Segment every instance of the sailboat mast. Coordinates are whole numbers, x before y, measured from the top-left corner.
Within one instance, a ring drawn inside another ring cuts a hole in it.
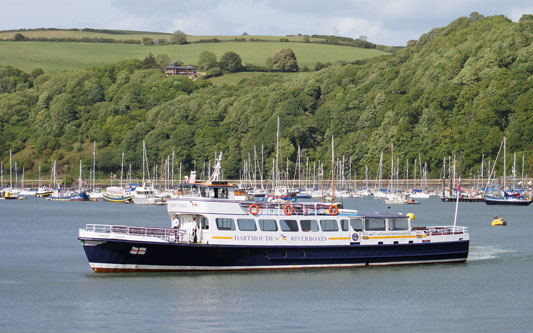
[[[335,180],[335,174],[334,169],[335,171],[334,164],[335,160],[333,159],[335,158],[334,151],[334,138],[332,134],[332,163],[331,167],[332,179],[332,202],[336,201],[335,200],[335,183],[334,178]]]
[[[504,153],[503,158],[504,162],[503,169],[503,189],[505,192],[506,186],[506,138],[504,135],[503,144],[504,142],[503,147],[504,150],[503,155]]]
[[[277,187],[279,186],[278,182],[279,174],[279,147],[280,127],[280,120],[278,115],[277,122],[277,132],[276,151],[276,157],[275,176],[275,183],[274,181],[275,187]]]
[[[93,189],[94,191],[95,185],[95,175],[96,171],[95,169],[96,151],[96,144],[94,140],[93,145],[93,169],[92,167],[93,173]]]
[[[122,152],[121,167],[121,174],[120,185],[122,188],[123,184],[123,174],[124,158],[124,152]]]
[[[10,148],[10,186],[11,190],[13,188],[12,175],[12,151]]]
[[[82,182],[82,161],[80,158],[80,166],[79,181],[79,191],[81,194]]]

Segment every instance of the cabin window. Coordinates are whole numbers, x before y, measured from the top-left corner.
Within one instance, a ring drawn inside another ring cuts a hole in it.
[[[297,232],[298,230],[298,225],[296,220],[280,220],[280,227],[282,231],[291,232]]]
[[[365,230],[368,231],[384,231],[385,229],[386,223],[385,219],[373,218],[371,219],[365,219]]]
[[[200,220],[200,228],[204,230],[208,230],[209,229],[209,225],[208,218],[205,217],[201,217]]]
[[[261,231],[276,231],[278,230],[277,225],[275,220],[271,219],[261,219],[257,222],[259,222],[259,226]]]
[[[318,232],[319,230],[318,224],[316,220],[302,220],[300,221],[301,229],[302,231],[307,232]]]
[[[218,230],[235,230],[235,227],[234,220],[229,218],[217,218],[216,221],[217,226]]]
[[[388,220],[389,224],[389,230],[408,230],[409,227],[407,218],[400,218],[396,219],[390,219]]]
[[[208,198],[209,197],[208,192],[208,188],[204,187],[201,187],[200,190],[200,196],[204,198]]]
[[[336,220],[320,220],[320,224],[322,231],[329,232],[334,231],[338,231],[338,226]]]
[[[349,227],[348,228],[349,224],[349,221],[345,219],[341,219],[343,220],[340,220],[341,228],[343,231],[348,231]]]
[[[362,220],[360,219],[350,219],[350,224],[353,230],[356,231],[361,231],[363,230],[362,225]]]
[[[257,227],[254,220],[252,219],[238,219],[237,221],[238,227],[240,231],[256,231],[257,229]]]
[[[214,195],[213,193],[213,198],[219,198],[219,192],[218,194],[219,189],[218,188],[214,188],[213,191]]]

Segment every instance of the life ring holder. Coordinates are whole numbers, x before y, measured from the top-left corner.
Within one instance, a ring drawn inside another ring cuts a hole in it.
[[[334,204],[333,204],[329,207],[328,212],[329,214],[333,216],[334,216],[338,215],[339,211],[337,206]]]
[[[260,210],[258,205],[256,204],[251,204],[249,208],[249,212],[253,215],[257,215],[258,214]]]
[[[290,205],[285,205],[285,206],[283,210],[285,214],[286,215],[290,216],[291,215],[294,213],[294,210],[292,206]]]

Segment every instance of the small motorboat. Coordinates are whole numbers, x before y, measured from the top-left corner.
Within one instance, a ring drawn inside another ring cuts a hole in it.
[[[505,219],[500,217],[496,215],[495,217],[494,215],[494,220],[491,222],[491,226],[503,226],[507,225],[507,223]]]

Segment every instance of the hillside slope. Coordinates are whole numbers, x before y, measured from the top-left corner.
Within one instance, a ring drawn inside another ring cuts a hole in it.
[[[459,18],[446,27],[432,30],[391,57],[360,61],[351,65],[335,66],[316,72],[296,74],[288,77],[268,75],[245,79],[235,86],[209,86],[201,81],[194,83],[182,78],[166,78],[157,70],[143,69],[140,61],[130,61],[89,69],[39,76],[35,79],[13,70],[3,69],[0,74],[0,154],[5,163],[11,147],[19,163],[35,172],[39,163],[48,168],[53,159],[59,160],[62,171],[75,175],[77,162],[82,157],[89,165],[92,140],[97,141],[99,170],[106,175],[119,169],[121,151],[126,152],[126,161],[139,169],[142,141],[146,139],[151,163],[159,163],[175,150],[178,159],[187,168],[213,158],[217,151],[224,151],[223,167],[226,177],[238,177],[243,160],[264,144],[267,160],[264,166],[269,170],[275,151],[276,121],[278,115],[282,122],[281,156],[294,162],[298,145],[302,148],[303,156],[313,161],[330,159],[330,138],[335,137],[337,156],[352,157],[360,175],[368,164],[374,174],[381,150],[388,153],[392,142],[403,169],[406,159],[412,161],[420,155],[428,163],[433,176],[438,176],[442,159],[456,152],[462,152],[462,169],[464,174],[477,172],[482,155],[495,157],[504,134],[508,136],[508,151],[526,155],[527,160],[533,156],[533,75],[533,17],[529,15],[514,23],[501,16]]]

